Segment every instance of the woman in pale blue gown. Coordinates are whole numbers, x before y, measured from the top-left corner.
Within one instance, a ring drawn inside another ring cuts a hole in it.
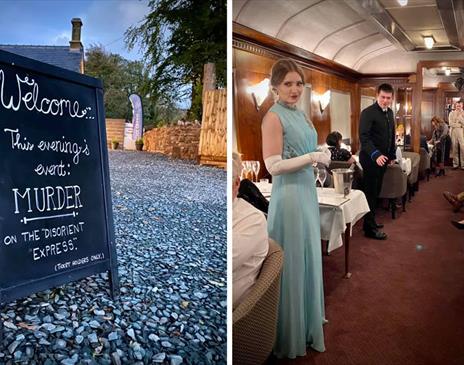
[[[274,353],[278,358],[304,356],[308,346],[320,352],[325,351],[323,325],[325,320],[319,209],[312,163],[322,163],[326,165],[330,164],[330,152],[316,152],[317,142],[317,133],[312,124],[306,117],[304,113],[296,108],[296,104],[301,96],[304,85],[304,73],[293,60],[280,60],[272,67],[271,86],[278,95],[278,100],[265,116],[262,123],[263,145],[263,155],[266,167],[273,177],[272,192],[269,208],[268,223],[269,236],[280,244],[284,251],[284,261],[282,277],[276,341]]]

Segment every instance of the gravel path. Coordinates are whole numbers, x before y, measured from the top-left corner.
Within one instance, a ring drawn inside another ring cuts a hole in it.
[[[0,364],[61,364],[65,365],[90,364],[226,364],[227,323],[226,248],[226,174],[223,170],[199,166],[189,162],[168,159],[164,156],[139,152],[110,151],[110,167],[121,292],[120,298],[114,302],[110,298],[107,274],[96,275],[64,286],[36,294],[9,304],[1,315],[5,323],[5,339],[0,345]]]

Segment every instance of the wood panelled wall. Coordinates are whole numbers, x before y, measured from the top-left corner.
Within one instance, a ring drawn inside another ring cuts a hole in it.
[[[270,71],[272,66],[281,55],[269,52],[259,46],[246,44],[241,41],[234,41],[233,55],[234,109],[234,115],[233,120],[237,138],[237,147],[242,156],[243,160],[259,160],[262,166],[260,176],[266,175],[262,156],[261,123],[264,116],[274,102],[271,92],[258,111],[251,95],[247,93],[246,88],[270,77]],[[301,63],[305,76],[305,83],[311,84],[312,91],[321,94],[328,90],[336,90],[349,93],[351,98],[351,125],[352,147],[356,151],[358,147],[358,123],[360,112],[360,91],[359,86],[356,82],[316,70]],[[307,111],[318,133],[318,143],[324,143],[327,135],[331,130],[330,108],[328,106],[321,114],[319,106],[311,97],[311,112]]]
[[[432,133],[432,129],[431,120],[433,116],[437,115],[437,107],[436,103],[437,95],[437,89],[430,89],[428,90],[423,90],[422,96],[421,109],[421,134],[426,135],[427,139],[431,139]],[[443,112],[440,114],[443,115]]]

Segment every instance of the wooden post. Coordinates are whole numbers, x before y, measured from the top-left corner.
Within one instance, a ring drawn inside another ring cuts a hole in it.
[[[353,90],[351,94],[351,145],[352,153],[356,153],[360,149],[359,136],[359,122],[361,110],[361,93],[360,84],[356,83]]]
[[[202,96],[204,99],[205,92],[208,90],[214,90],[216,87],[216,79],[215,64],[213,63],[206,63],[205,65],[204,63],[203,80],[203,87]]]
[[[412,121],[411,130],[411,145],[413,151],[419,153],[420,144],[421,124],[421,106],[423,81],[422,68],[422,63],[420,60],[417,64],[416,75],[416,86],[413,91],[413,107],[414,117]]]

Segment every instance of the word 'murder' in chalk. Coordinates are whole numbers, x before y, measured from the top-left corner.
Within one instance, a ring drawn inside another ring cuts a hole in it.
[[[15,207],[14,213],[17,214],[24,212],[31,213],[49,211],[58,211],[66,209],[78,209],[83,207],[80,196],[81,190],[77,184],[72,186],[64,186],[33,188],[28,187],[23,190],[22,193],[16,188],[12,189],[14,195]]]
[[[102,84],[100,80],[21,57],[0,50],[0,165],[2,169],[0,182],[0,306],[10,301],[33,293],[108,270],[112,295],[118,290],[117,267],[108,166]]]

